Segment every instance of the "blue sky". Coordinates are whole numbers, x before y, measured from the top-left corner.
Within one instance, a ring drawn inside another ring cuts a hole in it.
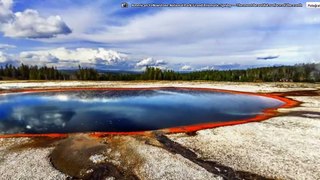
[[[120,8],[121,1],[93,0],[0,0],[0,64],[8,63],[17,64],[21,63],[54,66],[65,69],[74,68],[79,65],[93,67],[101,69],[128,70],[141,70],[148,65],[165,69],[184,70],[222,69],[280,65],[290,65],[298,63],[306,63],[319,62],[320,18],[320,9],[305,8],[305,1],[291,1],[291,3],[301,3],[304,7],[290,8],[150,8]],[[128,0],[129,5],[136,3],[214,3],[210,0],[178,1],[168,1]],[[281,1],[220,1],[216,3],[284,3]]]

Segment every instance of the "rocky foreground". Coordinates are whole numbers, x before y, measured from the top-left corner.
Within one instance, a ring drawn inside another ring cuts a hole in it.
[[[278,109],[279,115],[264,121],[202,130],[192,133],[167,134],[159,131],[145,133],[144,135],[110,135],[103,137],[96,137],[85,134],[73,134],[66,138],[35,137],[13,138],[0,138],[0,179],[100,179],[320,179],[320,93],[320,85],[303,83],[219,83],[197,82],[81,82],[24,82],[0,82],[0,88],[4,93],[13,89],[30,88],[69,87],[200,87],[262,93],[283,92],[287,97],[301,102],[301,106],[287,109]]]

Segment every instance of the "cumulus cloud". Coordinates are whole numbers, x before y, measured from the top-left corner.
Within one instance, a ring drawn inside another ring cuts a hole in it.
[[[86,48],[68,49],[63,47],[61,48],[52,49],[48,50],[30,51],[21,52],[19,56],[20,61],[26,64],[38,64],[56,66],[60,68],[65,68],[76,67],[79,65],[90,67],[100,68],[116,68],[120,66],[129,66],[127,61],[127,55],[113,50],[109,50],[104,48],[96,48],[98,49],[90,48]]]
[[[191,71],[194,69],[192,67],[188,65],[185,65],[181,67],[180,70],[185,71]]]
[[[168,63],[163,60],[156,60],[153,58],[149,57],[149,58],[144,59],[140,61],[135,65],[138,67],[153,66],[158,66],[165,65]]]
[[[23,63],[23,64],[43,66],[54,66],[61,69],[65,69],[76,68],[80,65],[84,67],[92,67],[97,69],[120,70],[144,70],[146,66],[150,66],[155,67],[162,69],[168,69],[168,63],[163,60],[157,60],[153,58],[149,57],[144,59],[140,61],[137,61],[125,54],[117,51],[103,48],[82,48],[70,49],[63,47],[59,48],[51,49],[44,50],[30,51],[24,51],[17,55],[13,54],[8,54],[0,51],[0,64],[4,64],[8,63],[16,65]]]
[[[71,30],[62,19],[60,16],[56,16],[42,17],[36,10],[28,9],[22,12],[15,12],[15,14],[12,10],[12,0],[0,0],[0,31],[4,33],[4,36],[10,37],[29,38],[51,38],[56,36],[60,34],[67,34],[71,33]]]
[[[0,65],[10,64],[14,65],[18,65],[19,63],[20,62],[16,59],[15,55],[8,54],[4,52],[0,51]]]
[[[0,63],[2,63],[7,62],[9,58],[8,57],[5,53],[0,51]]]
[[[8,19],[11,19],[13,15],[11,9],[10,11],[12,4],[12,0],[0,0],[0,23],[2,23],[8,21]]]
[[[20,59],[22,63],[28,64],[39,65],[51,65],[59,63],[59,59],[56,57],[50,54],[51,53],[45,54],[39,54],[32,52],[22,52],[20,55]]]
[[[154,67],[159,68],[165,70],[163,69],[168,69],[167,65],[168,63],[166,61],[162,60],[157,60],[151,57],[149,57],[144,59],[143,59],[140,61],[136,63],[135,68],[137,68],[139,70],[144,70],[147,66],[152,67]]]

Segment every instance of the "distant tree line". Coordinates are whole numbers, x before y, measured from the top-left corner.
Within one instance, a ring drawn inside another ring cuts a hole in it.
[[[225,81],[248,82],[320,82],[320,64],[300,64],[293,66],[280,66],[255,68],[243,70],[229,70],[221,71],[217,70],[199,71],[187,73],[180,76],[182,80],[198,80],[221,81]]]
[[[23,80],[96,80],[115,81],[148,80],[184,80],[188,81],[193,80],[222,81],[249,82],[316,82],[320,82],[320,64],[301,64],[293,66],[280,66],[268,67],[254,68],[243,70],[214,70],[196,71],[184,73],[180,72],[175,72],[171,70],[164,70],[153,67],[146,67],[145,71],[141,73],[100,73],[96,70],[92,68],[84,68],[80,66],[77,71],[61,71],[54,67],[46,67],[30,66],[22,64],[18,67],[10,65],[2,66],[0,68],[0,80],[16,80],[14,79]]]
[[[1,66],[0,69],[0,79],[9,80],[16,80],[14,79],[23,80],[63,80],[67,78],[56,68],[54,67],[49,67],[43,66],[45,67],[31,66],[30,66],[22,64],[18,67],[16,67],[12,65],[5,65],[5,67]]]
[[[98,80],[99,76],[99,74],[95,69],[91,68],[82,68],[80,65],[79,68],[75,73],[76,77],[75,79],[80,80]]]

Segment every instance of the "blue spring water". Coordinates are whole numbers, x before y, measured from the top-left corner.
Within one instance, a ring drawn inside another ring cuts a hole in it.
[[[0,134],[31,133],[61,133],[84,132],[126,132],[152,130],[181,126],[212,122],[221,122],[251,118],[261,113],[264,109],[282,106],[283,102],[275,99],[253,95],[235,94],[222,92],[202,91],[183,89],[165,88],[160,90],[105,90],[50,92],[32,93],[11,93],[0,96]]]

